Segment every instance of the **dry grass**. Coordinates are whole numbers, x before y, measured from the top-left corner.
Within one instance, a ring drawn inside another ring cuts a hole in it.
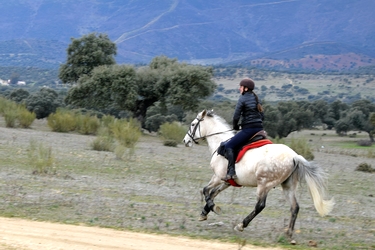
[[[200,238],[218,239],[253,244],[286,244],[280,240],[289,219],[289,207],[284,198],[281,190],[278,186],[269,194],[266,207],[242,233],[236,232],[231,228],[251,212],[256,201],[254,188],[230,188],[216,198],[216,202],[224,210],[221,215],[210,214],[209,219],[203,222],[197,220],[201,211],[202,203],[200,191],[208,182],[212,173],[208,167],[210,155],[206,146],[196,146],[192,148],[163,146],[163,141],[157,137],[143,134],[135,147],[134,157],[130,160],[117,160],[113,152],[95,151],[90,149],[90,144],[96,137],[67,133],[58,133],[50,132],[44,121],[36,121],[30,129],[5,128],[4,121],[0,119],[0,146],[1,164],[0,173],[1,183],[0,196],[3,201],[0,205],[0,216],[17,217],[74,224],[81,224],[130,230],[183,235]],[[375,175],[354,170],[363,161],[374,162],[373,158],[356,157],[346,154],[333,153],[334,146],[330,143],[338,143],[333,135],[321,135],[322,131],[315,131],[313,136],[310,131],[297,133],[292,136],[311,136],[315,157],[314,162],[322,166],[329,176],[328,184],[329,194],[335,198],[336,205],[331,215],[321,218],[314,209],[312,202],[304,186],[297,192],[301,209],[297,220],[295,237],[299,249],[307,248],[310,240],[317,242],[319,249],[374,249],[375,224]],[[45,146],[53,149],[55,173],[50,175],[38,175],[32,174],[33,167],[28,164],[28,150],[31,140],[42,141]],[[318,149],[318,145],[325,145],[324,149]],[[325,149],[333,150],[327,153]]]

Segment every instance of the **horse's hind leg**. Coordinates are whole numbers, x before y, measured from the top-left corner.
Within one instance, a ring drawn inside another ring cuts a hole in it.
[[[214,198],[222,191],[229,187],[229,185],[230,184],[221,182],[221,180],[215,176],[213,176],[211,180],[207,186],[203,188],[203,194],[205,198],[206,203],[203,209],[199,220],[203,221],[207,219],[207,216],[210,211],[215,211],[213,212],[218,213],[220,212],[220,208],[214,204]]]
[[[299,205],[295,196],[295,191],[297,184],[297,182],[291,177],[281,184],[285,196],[288,200],[291,206],[290,211],[291,211],[291,215],[289,225],[286,234],[289,238],[293,238],[292,237],[294,230],[295,223],[298,215],[299,209]]]
[[[266,195],[263,197],[258,198],[258,200],[254,210],[243,220],[243,222],[238,224],[235,228],[235,230],[239,231],[243,231],[248,225],[255,217],[257,215],[265,208],[266,204],[266,199],[267,195]]]
[[[238,224],[234,229],[242,232],[256,216],[257,215],[264,209],[266,205],[266,201],[267,195],[269,190],[266,190],[260,193],[259,192],[260,188],[258,186],[258,199],[254,209],[243,221],[243,222]]]

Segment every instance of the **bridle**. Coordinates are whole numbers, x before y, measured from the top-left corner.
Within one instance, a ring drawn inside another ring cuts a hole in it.
[[[228,130],[224,131],[218,132],[204,136],[201,136],[200,127],[200,122],[204,120],[204,118],[198,119],[200,118],[194,118],[199,121],[195,124],[195,125],[192,132],[191,131],[191,127],[190,127],[188,132],[187,135],[192,139],[195,144],[199,144],[198,140],[203,139],[203,140],[207,138],[208,137],[219,134],[225,133],[231,131],[233,131],[233,129]],[[194,138],[194,134],[195,135],[198,128],[199,125],[199,136],[198,138]]]
[[[198,120],[197,124],[195,124],[195,125],[192,132],[191,131],[191,126],[189,129],[188,133],[187,133],[190,138],[192,139],[195,144],[199,144],[198,141],[199,139],[203,139],[206,137],[202,137],[201,138],[201,133],[199,128],[199,133],[200,137],[199,137],[195,139],[194,136],[198,128],[198,125],[200,128],[200,122],[204,120],[204,118],[198,119],[200,118],[196,118],[194,119]]]

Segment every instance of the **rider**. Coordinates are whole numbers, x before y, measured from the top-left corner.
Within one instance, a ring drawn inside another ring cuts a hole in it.
[[[235,170],[235,157],[239,149],[246,144],[246,142],[250,139],[257,133],[263,129],[263,124],[262,122],[264,118],[263,109],[257,95],[253,92],[255,85],[253,80],[249,78],[244,78],[246,79],[241,80],[239,89],[241,94],[237,103],[233,117],[233,130],[239,130],[239,122],[241,117],[241,130],[234,136],[225,144],[225,158],[228,159],[228,168],[226,177],[222,180],[227,181],[230,179],[238,179]]]

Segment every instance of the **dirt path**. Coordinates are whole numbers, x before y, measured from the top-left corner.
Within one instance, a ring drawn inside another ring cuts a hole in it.
[[[34,250],[50,250],[54,249],[85,250],[122,249],[133,250],[163,250],[167,249],[182,250],[189,250],[198,249],[202,250],[229,249],[240,249],[238,244],[223,243],[215,241],[205,241],[179,237],[175,237],[164,235],[157,235],[120,231],[103,228],[79,226],[32,221],[10,218],[0,218],[0,249]],[[263,248],[247,245],[241,249],[246,250],[253,250],[257,249],[261,250],[275,250],[278,248]]]

